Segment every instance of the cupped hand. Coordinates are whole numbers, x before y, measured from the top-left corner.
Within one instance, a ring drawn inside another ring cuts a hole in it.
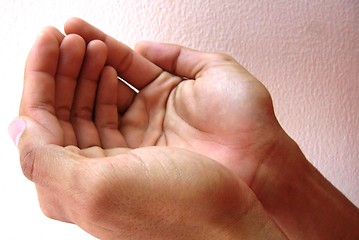
[[[118,130],[128,147],[135,148],[146,146],[170,146],[179,147],[205,155],[216,160],[237,174],[250,186],[253,181],[257,171],[261,165],[272,153],[276,147],[279,137],[285,135],[275,118],[271,98],[265,87],[230,56],[223,54],[208,53],[200,52],[179,46],[167,44],[143,42],[138,44],[135,53],[126,46],[80,19],[75,18],[68,21],[65,27],[65,32],[79,34],[88,42],[97,39],[102,40],[107,46],[109,50],[107,64],[115,68],[119,76],[134,86],[139,90],[138,95],[123,85],[119,86],[117,108],[119,113]],[[113,145],[123,146],[123,141],[116,141],[113,137]]]
[[[86,44],[80,36],[72,34],[65,37],[56,29],[50,27],[42,32],[39,36],[29,55],[25,71],[25,78],[23,95],[20,110],[20,115],[25,115],[41,123],[44,128],[48,130],[51,138],[51,143],[63,146],[72,145],[82,148],[93,146],[104,146],[111,147],[108,137],[110,133],[111,140],[121,145],[125,145],[124,140],[117,130],[118,125],[116,121],[117,113],[117,108],[115,104],[117,100],[117,76],[115,70],[110,67],[104,67],[107,56],[107,47],[103,42],[96,40]],[[44,55],[44,59],[39,58]]]
[[[161,123],[166,119],[166,106],[169,102],[167,94],[172,96],[182,79],[165,72],[145,59],[134,53],[135,57],[146,63],[149,71],[160,70],[160,75],[141,89],[141,93],[137,95],[119,82],[114,68],[105,65],[109,47],[97,39],[86,43],[77,35],[64,36],[55,28],[47,28],[38,37],[29,55],[26,66],[23,96],[20,109],[20,117],[9,128],[15,140],[17,134],[21,133],[18,143],[22,168],[25,175],[36,184],[41,208],[48,217],[76,224],[92,235],[102,239],[235,239],[240,238],[263,239],[286,239],[281,231],[267,215],[249,187],[226,168],[209,158],[184,149],[169,147],[145,147],[151,143],[145,141],[146,131],[139,131],[145,122],[138,118],[147,117],[148,124]],[[171,144],[156,143],[155,145],[175,145]],[[155,126],[148,131],[158,130]],[[161,143],[160,134],[156,141]],[[131,130],[135,137],[131,138]]]

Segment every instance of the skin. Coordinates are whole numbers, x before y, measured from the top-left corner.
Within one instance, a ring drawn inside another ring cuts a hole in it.
[[[26,126],[18,145],[24,174],[37,185],[41,207],[46,215],[56,219],[75,223],[98,238],[140,239],[149,236],[153,239],[254,239],[285,238],[281,230],[291,239],[352,239],[358,236],[359,211],[307,161],[297,145],[281,128],[275,116],[270,95],[264,86],[231,57],[225,54],[203,53],[176,45],[142,42],[133,50],[80,19],[70,19],[65,26],[66,38],[54,28],[47,28],[38,39],[30,53],[25,71],[25,82],[20,114]],[[117,74],[141,91],[137,94],[117,79]],[[139,222],[137,215],[145,216]],[[63,196],[60,202],[58,196]]]
[[[266,88],[231,57],[224,54],[204,53],[174,45],[145,42],[137,44],[135,51],[159,67],[138,78],[131,78],[128,73],[137,72],[142,74],[141,66],[149,66],[141,61],[141,65],[137,64],[138,55],[132,53],[121,43],[80,19],[72,18],[65,25],[65,33],[78,33],[87,42],[94,39],[101,39],[109,49],[107,64],[114,67],[120,76],[141,90],[137,96],[127,95],[128,102],[133,102],[118,109],[128,109],[123,117],[120,128],[130,147],[161,145],[180,147],[212,158],[224,166],[241,179],[252,189],[271,217],[280,227],[290,239],[359,239],[359,210],[351,202],[332,185],[309,163],[296,143],[282,129],[275,116],[270,95]],[[169,77],[164,81],[173,88],[166,89],[161,77],[168,73],[185,80],[171,86],[173,78]],[[150,117],[151,113],[143,114],[139,109],[156,109],[151,103],[157,103],[157,114],[166,109],[158,118]],[[121,125],[133,121],[132,126],[143,126],[141,130]],[[127,56],[131,61],[119,57],[121,53]],[[162,98],[167,99],[167,103],[160,104]],[[150,66],[142,68],[148,70]],[[155,100],[156,96],[161,96]]]
[[[26,63],[24,87],[20,110],[20,117],[10,127],[10,133],[17,134],[17,130],[24,128],[18,143],[21,165],[25,176],[35,183],[41,208],[46,216],[62,221],[76,224],[89,233],[101,239],[286,239],[285,235],[269,217],[251,189],[233,173],[213,159],[174,145],[145,140],[159,129],[154,128],[149,132],[144,131],[146,121],[150,126],[165,122],[168,117],[165,110],[167,99],[183,79],[162,71],[157,78],[148,81],[146,86],[137,85],[141,90],[141,94],[136,95],[117,79],[116,69],[105,65],[109,50],[105,43],[99,40],[86,41],[78,35],[72,34],[65,36],[51,26],[41,32],[30,52]],[[140,64],[145,63],[143,72],[157,71],[161,69],[125,46],[120,46],[137,56]],[[135,71],[129,75],[136,80]]]

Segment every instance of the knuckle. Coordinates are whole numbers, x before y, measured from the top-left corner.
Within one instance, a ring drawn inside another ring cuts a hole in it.
[[[56,115],[60,120],[69,121],[71,117],[71,111],[68,107],[62,106],[56,108]]]
[[[92,120],[93,116],[93,108],[88,106],[82,106],[79,108],[77,108],[73,110],[71,114],[72,122],[74,122],[78,120]]]
[[[111,130],[116,130],[118,129],[118,125],[117,121],[113,120],[105,121],[97,119],[95,119],[95,123],[96,127],[100,130],[110,129]]]
[[[38,155],[38,149],[37,148],[33,148],[29,149],[26,149],[20,153],[20,162],[22,171],[26,178],[27,178],[32,181],[36,180],[35,179],[34,173],[35,165],[35,161]]]

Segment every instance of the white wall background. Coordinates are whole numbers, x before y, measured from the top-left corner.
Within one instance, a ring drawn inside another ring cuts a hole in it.
[[[54,0],[13,0],[1,2],[0,11],[0,82],[0,150],[2,154],[0,173],[0,239],[94,239],[74,226],[50,220],[43,216],[38,206],[34,186],[22,176],[19,165],[17,152],[7,135],[7,125],[16,116],[21,95],[23,68],[26,56],[38,32],[46,25],[53,25],[61,29],[65,20],[71,16],[79,16],[96,25],[131,46],[139,40],[150,40],[172,42],[203,50],[227,52],[235,57],[266,85],[272,94],[277,114],[283,127],[300,145],[310,161],[337,187],[352,201],[359,207],[359,32],[359,0],[303,0],[299,1],[291,0],[260,1],[246,0],[105,0],[98,1]]]

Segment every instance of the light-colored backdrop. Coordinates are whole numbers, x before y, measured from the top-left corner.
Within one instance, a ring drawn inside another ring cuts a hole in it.
[[[0,239],[93,239],[76,227],[47,219],[41,213],[38,206],[34,186],[22,176],[17,157],[17,152],[7,135],[7,124],[16,116],[21,93],[23,68],[27,53],[36,35],[43,26],[52,25],[62,29],[63,23],[71,16],[79,16],[91,22],[117,38],[132,46],[139,40],[151,40],[178,43],[201,50],[226,52],[232,55],[264,83],[272,94],[277,115],[284,128],[299,144],[310,161],[337,187],[352,201],[359,207],[359,111],[359,0],[303,0],[299,1],[291,0],[260,1],[246,0],[110,0],[93,1],[65,0],[60,1],[48,0],[14,0],[2,1],[0,19],[0,74],[1,78],[0,97],[0,145],[2,155],[0,173],[1,194],[0,203],[0,218],[1,224]]]

